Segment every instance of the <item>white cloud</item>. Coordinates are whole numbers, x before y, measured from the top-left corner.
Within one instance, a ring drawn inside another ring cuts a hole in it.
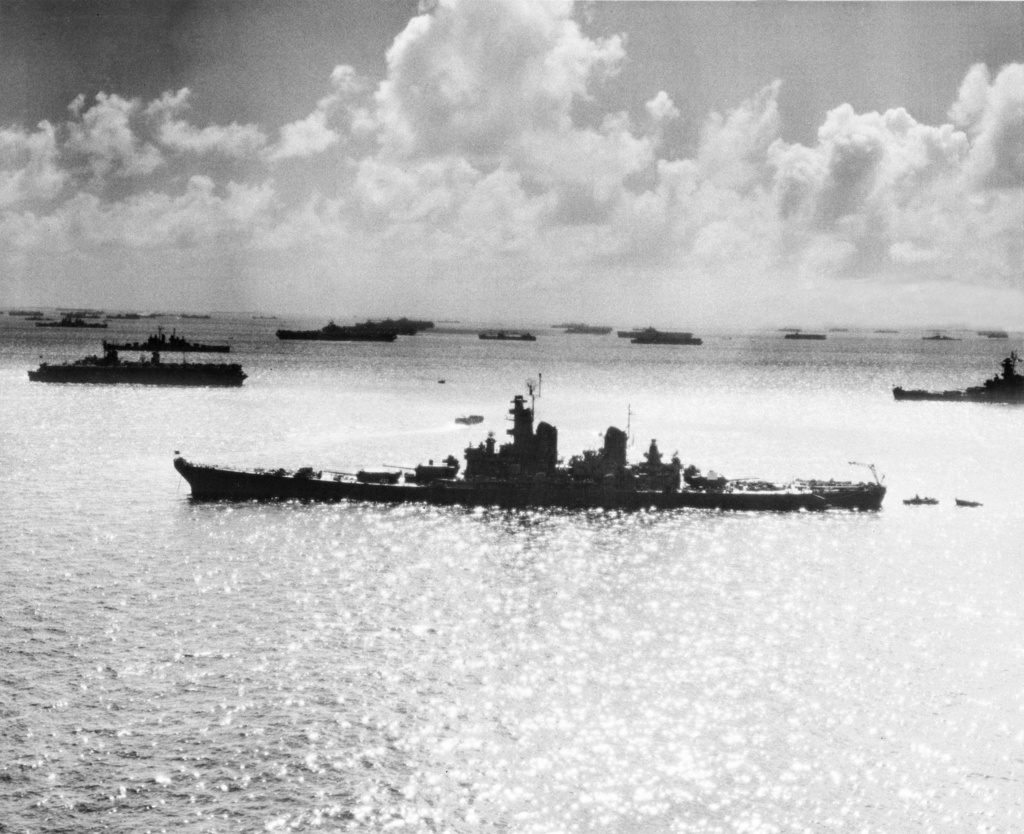
[[[387,76],[374,87],[348,66],[335,67],[325,94],[310,113],[283,126],[193,125],[187,120],[190,90],[169,91],[148,106],[102,93],[90,109],[77,99],[67,126],[0,129],[0,238],[8,251],[198,253],[225,244],[321,276],[323,263],[340,262],[339,279],[363,287],[367,279],[344,272],[349,264],[390,283],[395,297],[422,290],[421,275],[433,275],[430,292],[459,294],[479,281],[485,298],[513,298],[522,282],[566,300],[593,285],[615,298],[639,285],[663,304],[686,297],[697,308],[720,314],[749,295],[751,320],[771,309],[773,288],[817,299],[847,294],[875,305],[889,287],[924,286],[976,287],[997,295],[1020,287],[1024,268],[1024,65],[1005,66],[993,76],[982,66],[968,69],[946,124],[925,125],[904,108],[862,113],[838,101],[808,145],[783,141],[778,81],[708,118],[690,158],[667,158],[660,133],[679,117],[679,90],[648,93],[637,125],[619,108],[596,114],[601,84],[626,59],[622,39],[585,37],[566,2],[444,0],[410,22],[387,53]],[[227,167],[216,156],[259,163]]]
[[[778,135],[780,124],[777,101],[780,84],[776,82],[725,116],[713,113],[703,129],[698,161],[704,177],[737,189],[745,189],[764,182],[766,171],[765,162],[769,147]]]
[[[665,91],[659,91],[657,95],[645,104],[646,109],[655,123],[659,123],[670,120],[680,118],[680,112],[669,96]]]
[[[984,91],[984,104],[979,110],[976,104],[981,97],[981,86],[984,80],[977,71],[972,72],[977,77],[968,96],[972,105],[970,127],[974,137],[967,167],[968,173],[979,187],[1004,188],[1024,188],[1024,64],[1014,64],[1002,69],[991,84]],[[964,101],[964,92],[962,87],[959,105]]]
[[[140,101],[126,100],[117,95],[99,92],[93,106],[86,110],[84,96],[78,96],[68,109],[76,119],[68,123],[68,136],[64,150],[98,180],[114,177],[136,177],[150,174],[164,162],[161,154],[151,143],[141,141],[135,134],[131,122],[141,111]]]
[[[36,201],[50,200],[58,196],[68,180],[67,173],[59,167],[58,152],[55,128],[46,121],[39,123],[37,131],[31,133],[19,128],[0,129],[0,208]]]
[[[403,157],[451,153],[475,160],[491,160],[505,156],[527,133],[561,130],[567,125],[573,99],[586,96],[591,79],[613,72],[625,55],[619,38],[593,40],[585,37],[570,16],[571,4],[560,2],[476,2],[472,0],[441,0],[430,14],[413,19],[388,52],[388,76],[376,93],[382,145],[390,153]]]
[[[183,88],[174,93],[168,91],[159,99],[151,103],[145,110],[145,114],[157,122],[157,137],[160,144],[171,151],[198,154],[215,153],[230,157],[245,158],[254,156],[266,143],[266,138],[261,130],[253,125],[241,125],[234,123],[225,126],[213,125],[197,128],[178,116],[189,108],[190,89]]]
[[[331,73],[332,92],[319,100],[316,109],[306,117],[281,126],[279,143],[268,152],[268,159],[273,162],[288,159],[304,158],[319,154],[342,141],[344,133],[350,130],[361,131],[367,118],[366,111],[354,102],[366,92],[367,84],[349,65],[337,65]]]
[[[284,125],[281,129],[280,141],[270,154],[272,160],[307,157],[321,152],[338,142],[340,138],[337,132],[328,127],[326,113],[321,110],[316,110],[304,119]]]

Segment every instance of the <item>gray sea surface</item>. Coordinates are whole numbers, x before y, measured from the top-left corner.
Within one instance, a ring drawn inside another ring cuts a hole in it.
[[[891,387],[959,388],[992,376],[1021,338],[930,343],[917,334],[831,333],[825,342],[784,341],[781,333],[702,333],[702,347],[635,346],[622,339],[537,328],[535,343],[482,342],[470,334],[401,336],[395,344],[279,342],[274,327],[324,324],[235,317],[172,322],[187,338],[228,339],[249,377],[240,390],[30,384],[27,369],[96,352],[101,338],[146,337],[153,322],[116,322],[106,331],[43,330],[4,315],[0,330],[0,832],[592,832],[950,832],[1024,831],[1024,407],[893,401]],[[634,462],[655,437],[664,452],[732,477],[869,479],[871,462],[890,488],[879,513],[525,512],[416,506],[195,503],[170,463],[176,450],[198,463],[347,470],[435,461],[505,430],[509,400],[542,374],[537,416],[557,426],[562,456],[597,447],[607,426],[630,427]],[[903,505],[914,493],[939,498],[936,507]],[[481,426],[456,425],[463,414],[484,414]],[[955,497],[981,501],[981,508],[956,508]]]

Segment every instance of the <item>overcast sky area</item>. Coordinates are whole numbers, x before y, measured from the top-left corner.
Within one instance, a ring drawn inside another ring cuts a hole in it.
[[[539,2],[535,0],[323,0],[188,2],[0,0],[0,306],[87,306],[111,310],[237,311],[330,317],[402,315],[514,323],[578,320],[691,329],[769,326],[984,326],[1024,329],[1024,5],[1017,3],[877,3]]]

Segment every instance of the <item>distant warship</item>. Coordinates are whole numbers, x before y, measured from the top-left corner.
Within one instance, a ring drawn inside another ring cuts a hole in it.
[[[186,339],[177,335],[175,331],[169,336],[160,329],[157,334],[152,334],[145,342],[119,343],[103,342],[104,349],[128,351],[163,352],[191,352],[214,353],[230,353],[230,345],[215,345],[190,342]]]
[[[536,337],[529,332],[497,330],[499,331],[486,331],[478,333],[478,338],[482,340],[513,341],[536,341]]]
[[[278,329],[276,333],[277,337],[282,340],[342,341],[367,341],[394,342],[397,338],[397,332],[372,328],[367,328],[359,325],[349,326],[342,326],[335,324],[332,319],[326,326],[318,330],[298,330]]]
[[[403,317],[398,319],[368,320],[354,325],[340,326],[331,321],[324,327],[318,330],[294,330],[280,329],[275,333],[280,340],[348,341],[377,341],[394,342],[398,335],[413,335],[422,330],[433,328],[434,322],[426,320],[416,320]]]
[[[65,328],[108,328],[107,322],[88,322],[80,316],[68,315],[64,315],[60,320],[54,321],[37,321],[35,327],[47,327],[54,328],[58,327]]]
[[[660,331],[651,327],[642,330],[629,332],[632,344],[675,345],[702,345],[702,339],[693,336],[692,332],[678,331]],[[623,333],[628,331],[621,331],[618,336],[623,337]]]
[[[1017,372],[1016,367],[1020,360],[1016,351],[1002,361],[1002,373],[987,380],[981,385],[961,390],[929,391],[925,390],[907,390],[901,387],[894,387],[893,392],[895,400],[920,400],[966,402],[1024,404],[1024,375]]]
[[[35,371],[28,371],[29,380],[34,382],[96,384],[130,384],[176,386],[241,386],[246,376],[239,364],[209,363],[165,363],[161,361],[159,352],[154,352],[151,358],[134,361],[121,360],[116,350],[107,347],[102,356],[89,356],[72,362],[57,364],[42,363]]]

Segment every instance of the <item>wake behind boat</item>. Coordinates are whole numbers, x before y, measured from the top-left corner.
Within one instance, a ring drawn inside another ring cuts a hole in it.
[[[305,466],[296,470],[245,470],[194,463],[176,455],[173,466],[190,485],[192,497],[198,500],[260,500],[359,501],[512,508],[614,509],[626,510],[691,508],[738,511],[786,511],[838,509],[879,510],[887,488],[881,483],[824,482],[811,480],[784,485],[746,480],[730,481],[720,476],[703,476],[694,465],[684,469],[677,456],[666,462],[653,440],[643,462],[632,466],[627,461],[627,434],[614,426],[605,431],[603,448],[573,456],[566,467],[558,463],[557,428],[543,421],[534,430],[534,409],[518,394],[512,401],[512,442],[499,446],[491,433],[484,442],[465,448],[465,471],[459,475],[460,463],[450,454],[442,466],[420,466],[402,478],[371,478],[364,472],[353,475]]]

